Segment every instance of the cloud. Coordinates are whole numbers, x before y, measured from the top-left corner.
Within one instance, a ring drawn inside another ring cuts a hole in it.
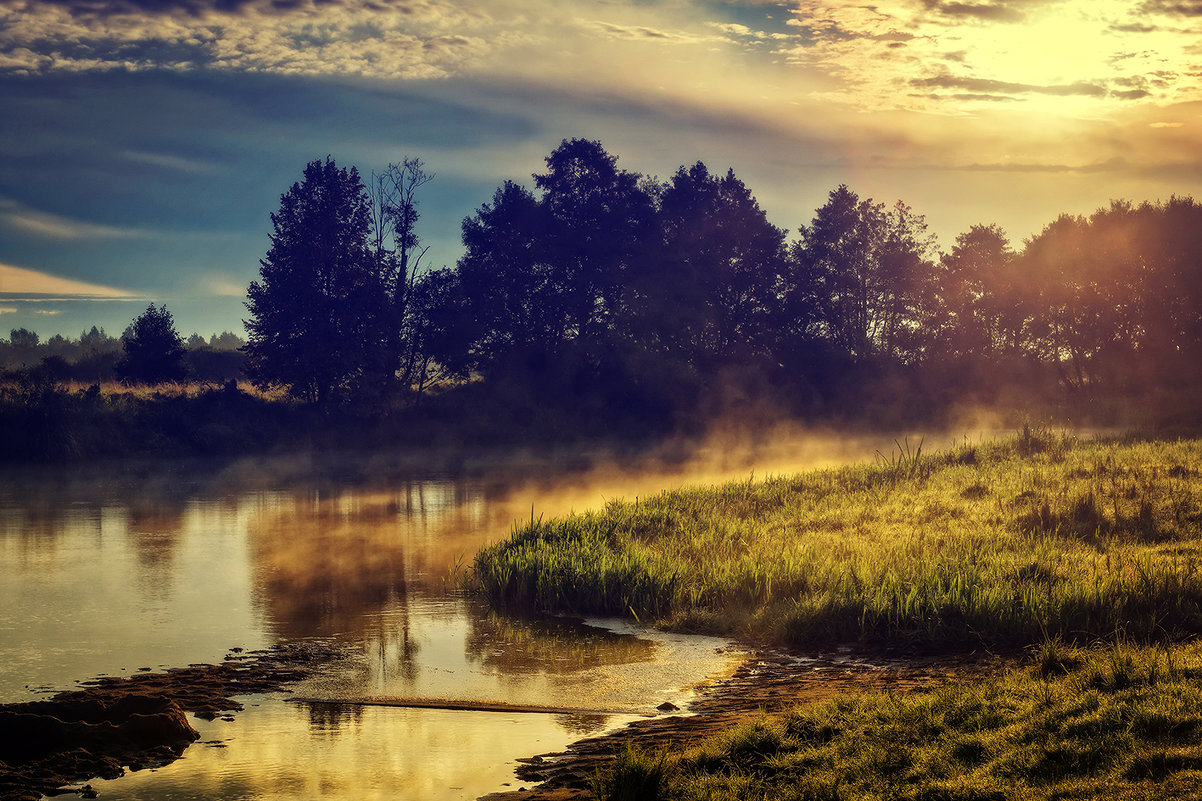
[[[794,66],[825,71],[837,86],[822,93],[824,99],[851,104],[865,110],[901,109],[958,113],[971,112],[974,103],[996,104],[998,97],[1056,112],[1047,98],[1072,98],[1079,114],[1115,100],[1176,102],[1195,96],[1197,59],[1190,55],[1201,31],[1181,22],[1183,16],[1202,16],[1202,2],[1183,4],[1153,0],[1143,6],[1094,0],[1024,0],[965,2],[937,0],[798,0],[789,23],[799,31],[799,42],[781,47],[781,54]],[[906,92],[908,86],[953,90],[924,93]]]
[[[208,296],[245,298],[247,291],[247,284],[231,278],[215,276],[211,276],[200,282],[199,287],[201,293]]]
[[[938,88],[961,89],[983,94],[1022,94],[1029,93],[1056,96],[1078,95],[1092,97],[1105,97],[1108,93],[1107,87],[1098,84],[1082,83],[1067,85],[1042,86],[987,79],[948,75],[939,75],[912,81],[913,85],[926,88]]]
[[[1163,14],[1184,17],[1202,17],[1202,0],[1146,0],[1142,5],[1141,9],[1142,13]]]
[[[55,316],[61,314],[63,310],[57,309],[36,309],[33,314],[48,316]]]
[[[209,173],[214,171],[214,165],[194,159],[171,154],[132,150],[128,150],[121,153],[122,157],[129,161],[178,172],[197,174],[202,173]]]
[[[63,0],[49,3],[30,0],[0,0],[0,70],[21,73],[72,71],[168,69],[180,71],[202,69],[289,74],[334,74],[426,79],[452,75],[495,46],[491,15],[447,0],[416,0],[412,2],[382,2],[371,0],[276,2],[261,0],[202,2],[191,0],[100,2],[93,0]]]
[[[39,237],[66,240],[91,239],[96,238],[111,239],[138,238],[150,236],[151,232],[138,228],[113,226],[82,221],[32,209],[11,199],[0,197],[0,223],[10,228]]]
[[[1025,12],[1012,4],[1000,3],[926,2],[928,8],[948,17],[959,18],[967,18],[998,22],[1020,22],[1026,18]]]
[[[955,171],[976,172],[1044,173],[1082,173],[1086,174],[1119,172],[1128,170],[1131,166],[1126,159],[1116,157],[1099,162],[1078,165],[1031,162],[982,164],[978,163],[950,168]]]
[[[97,300],[136,300],[140,298],[135,294],[125,290],[53,275],[43,272],[0,263],[0,298],[11,300],[41,301],[66,299]]]
[[[709,36],[700,36],[678,32],[665,31],[645,26],[630,26],[595,20],[587,22],[586,26],[607,37],[637,41],[645,40],[675,43],[694,43],[708,41],[720,41],[719,37]]]

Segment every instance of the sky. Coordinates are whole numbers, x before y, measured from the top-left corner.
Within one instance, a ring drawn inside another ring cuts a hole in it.
[[[365,174],[414,156],[435,176],[419,197],[427,267],[452,266],[461,254],[460,226],[507,178],[526,185],[564,138],[598,139],[629,170],[666,179],[680,166],[703,160],[713,172],[733,168],[777,225],[795,232],[840,184],[883,203],[905,202],[925,218],[945,250],[973,224],[1001,224],[1017,247],[1062,213],[1087,214],[1117,198],[1138,202],[1202,195],[1202,0],[323,0],[0,0],[0,336],[17,327],[72,337],[96,324],[117,335],[151,302],[167,304],[182,334],[242,331],[245,291],[269,245],[270,215],[309,161],[328,156]]]

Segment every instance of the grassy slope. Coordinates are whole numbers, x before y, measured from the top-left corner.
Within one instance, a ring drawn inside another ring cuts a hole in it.
[[[633,614],[668,625],[739,634],[801,646],[859,639],[868,643],[1026,644],[1047,639],[1081,640],[1119,635],[1142,640],[1176,640],[1202,630],[1202,537],[1202,442],[1082,442],[1060,435],[1027,431],[1015,440],[960,448],[932,456],[901,451],[874,464],[717,486],[681,489],[634,501],[613,501],[603,511],[525,525],[507,540],[478,554],[473,573],[484,593],[499,606],[586,613]]]
[[[597,777],[595,795],[605,799],[851,799],[1202,798],[1202,647],[1191,642],[1202,629],[1202,440],[1085,442],[1044,432],[1025,431],[1014,440],[927,456],[902,450],[874,465],[666,493],[636,502],[614,501],[601,512],[530,524],[477,557],[473,570],[481,588],[496,604],[566,611],[636,614],[659,622],[803,645],[855,640],[882,645],[1042,645],[1032,665],[984,681],[960,682],[900,697],[865,691],[755,720],[684,754],[620,753],[614,769]],[[1081,649],[1057,644],[1066,641],[1110,644]]]
[[[1045,645],[1032,667],[971,684],[962,682],[901,696],[878,693],[848,694],[786,713],[751,720],[698,747],[668,755],[623,751],[612,771],[596,778],[595,794],[602,799],[699,799],[751,801],[774,799],[910,799],[928,801],[999,801],[1003,799],[1150,799],[1202,797],[1202,652],[1197,647],[1175,646],[1163,649],[1120,645],[1088,651]]]

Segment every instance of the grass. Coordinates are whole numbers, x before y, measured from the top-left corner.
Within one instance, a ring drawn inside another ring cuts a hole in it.
[[[1029,647],[1028,666],[901,695],[845,691],[827,701],[755,718],[685,752],[644,753],[628,746],[593,785],[597,799],[912,799],[916,801],[1202,797],[1202,508],[1202,440],[1155,441],[1132,438],[1091,441],[1026,427],[1010,440],[934,453],[902,441],[872,464],[769,479],[671,491],[633,502],[613,501],[599,512],[529,523],[477,556],[472,570],[477,587],[498,607],[631,615],[661,625],[806,646],[847,642],[944,648]]]
[[[615,770],[598,776],[599,798],[724,799],[911,799],[915,801],[987,801],[1007,799],[1142,799],[1202,796],[1202,650],[1196,645],[1151,648],[1119,643],[1090,650],[1048,643],[1035,653],[1031,666],[988,679],[956,683],[900,696],[878,692],[844,693],[827,701],[752,719],[696,747],[671,754],[647,754],[627,747]],[[655,796],[630,795],[643,776],[630,766],[659,766]]]
[[[302,412],[279,398],[233,382],[223,385],[195,383],[129,387],[116,384],[76,385],[32,380],[0,384],[0,462],[53,462],[131,456],[217,455],[269,448]]]
[[[873,644],[1022,646],[1048,639],[1085,642],[1118,636],[1142,642],[1183,640],[1202,630],[1202,441],[1088,440],[1027,428],[1009,441],[960,447],[933,454],[905,443],[873,464],[665,492],[635,501],[612,501],[603,510],[554,520],[532,520],[500,543],[478,553],[472,571],[475,583],[497,608],[624,615],[675,628],[730,634],[800,646],[855,641]]]

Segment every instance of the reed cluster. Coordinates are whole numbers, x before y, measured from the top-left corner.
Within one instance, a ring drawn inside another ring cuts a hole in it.
[[[632,616],[667,626],[801,645],[857,640],[868,643],[1025,645],[1047,640],[1090,642],[1101,637],[1163,642],[1187,639],[1202,630],[1202,440],[1080,439],[1063,433],[1025,428],[1017,437],[992,443],[965,444],[932,454],[904,443],[870,464],[662,492],[650,497],[611,501],[602,510],[553,520],[532,519],[504,541],[477,553],[472,572],[475,585],[499,608]]]

